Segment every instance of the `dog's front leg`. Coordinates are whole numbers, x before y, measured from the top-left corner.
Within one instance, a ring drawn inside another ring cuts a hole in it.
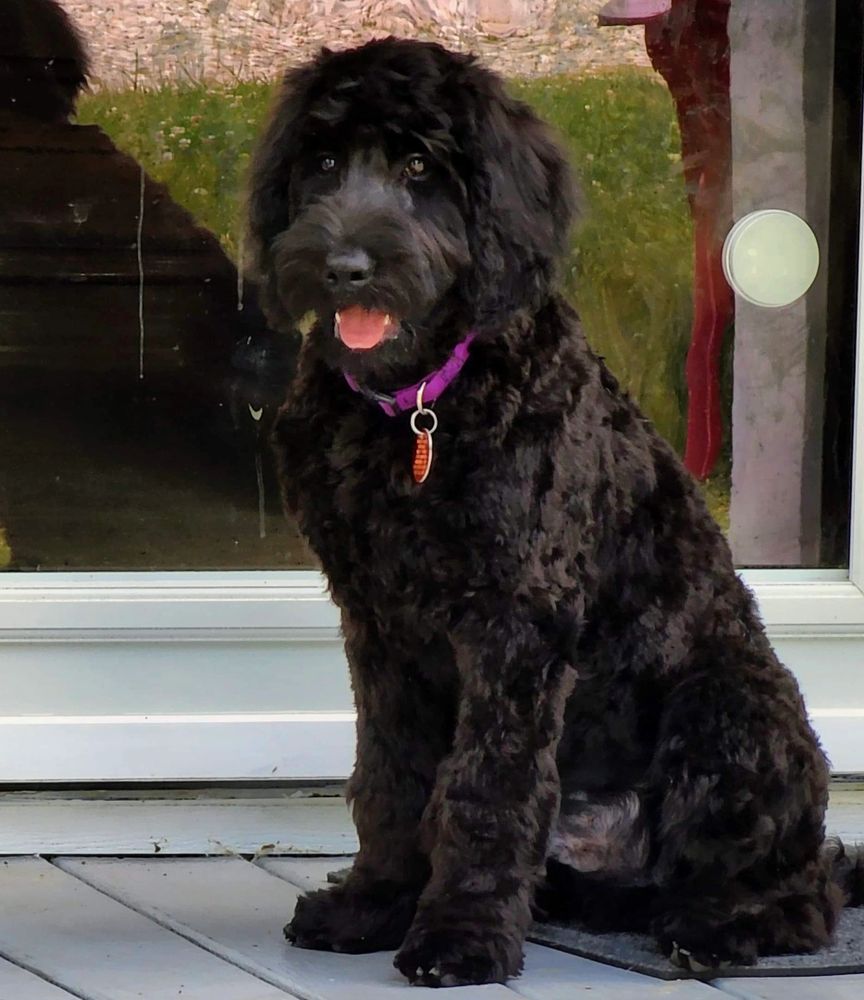
[[[413,983],[442,986],[502,982],[521,971],[524,939],[531,920],[531,903],[535,885],[543,873],[548,836],[560,802],[556,757],[566,700],[576,674],[547,643],[536,624],[529,619],[508,615],[497,618],[473,615],[452,635],[462,686],[454,748],[441,766],[423,825],[429,841],[432,872],[411,928],[394,962]]]
[[[344,615],[342,620],[358,715],[356,765],[347,790],[361,846],[346,880],[335,887],[310,893],[300,898],[292,921],[285,929],[286,936],[298,947],[359,953],[398,948],[412,920],[418,899],[429,874],[428,859],[419,847],[419,823],[430,796],[436,770],[450,743],[447,715],[416,675],[415,666],[404,653],[381,639],[374,624]]]

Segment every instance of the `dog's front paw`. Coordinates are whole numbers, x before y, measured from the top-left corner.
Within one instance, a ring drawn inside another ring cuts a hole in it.
[[[444,914],[432,920],[427,914],[415,921],[394,961],[395,967],[415,985],[435,987],[445,987],[505,982],[507,978],[518,975],[523,963],[522,941],[520,935],[507,936],[500,924],[485,921],[469,922],[464,914]]]
[[[402,941],[414,915],[417,898],[417,891],[387,883],[376,883],[362,889],[346,885],[316,891],[301,897],[298,901],[293,918],[285,928],[285,935],[295,947],[351,953],[363,953],[396,948]]]

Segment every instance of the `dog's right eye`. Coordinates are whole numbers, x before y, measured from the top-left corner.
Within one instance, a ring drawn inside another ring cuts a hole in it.
[[[428,173],[428,163],[424,156],[416,155],[411,156],[406,165],[403,172],[406,177],[417,180],[425,178]]]
[[[332,155],[326,154],[318,158],[318,169],[320,173],[331,173],[337,169],[337,161]]]

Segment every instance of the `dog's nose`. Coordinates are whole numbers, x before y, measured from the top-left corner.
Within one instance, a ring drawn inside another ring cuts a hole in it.
[[[355,248],[329,254],[326,260],[326,280],[332,291],[349,291],[358,289],[370,282],[374,269],[374,264],[369,255],[362,248]]]

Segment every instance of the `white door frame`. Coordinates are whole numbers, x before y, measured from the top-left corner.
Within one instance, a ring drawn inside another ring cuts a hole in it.
[[[181,665],[195,646],[209,655],[221,645],[242,643],[243,654],[236,667],[242,674],[246,657],[264,656],[273,669],[295,670],[294,661],[314,644],[323,654],[320,703],[296,712],[287,704],[253,710],[139,714],[31,714],[0,717],[0,780],[33,784],[54,782],[331,779],[348,775],[353,758],[353,716],[346,683],[337,692],[323,673],[346,674],[337,614],[319,574],[286,572],[277,574],[98,574],[23,574],[9,577],[0,591],[0,668],[14,671],[29,666],[22,653],[71,655],[75,648],[109,650],[122,688],[124,650],[143,644],[154,664],[167,658]],[[769,634],[800,678],[811,663],[817,675],[840,642],[852,640],[852,663],[843,663],[828,700],[810,697],[811,713],[839,772],[864,771],[864,593],[859,581],[860,557],[847,578],[842,572],[753,571],[742,574],[755,591]]]

